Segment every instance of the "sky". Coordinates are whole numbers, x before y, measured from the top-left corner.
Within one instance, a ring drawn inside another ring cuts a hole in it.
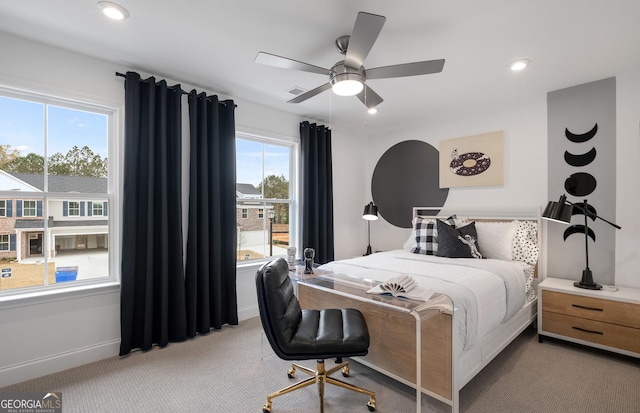
[[[86,145],[95,153],[105,158],[108,156],[108,137],[107,132],[108,120],[106,115],[65,108],[48,104],[48,156],[58,153],[66,154],[75,145],[81,148]],[[14,149],[19,150],[22,157],[32,152],[44,156],[45,138],[45,104],[0,96],[0,145],[9,145]],[[283,176],[289,181],[290,169],[290,148],[286,146],[279,146],[241,139],[236,139],[237,183],[251,183],[256,187],[261,183],[263,178],[270,175]]]
[[[264,176],[274,175],[278,176],[283,175],[288,182],[290,171],[289,167],[290,161],[290,148],[288,147],[265,144],[258,142],[240,139],[236,139],[236,158],[237,164],[236,181],[239,183],[250,183],[257,187],[262,182],[263,176],[263,170],[262,159],[264,150]]]
[[[50,156],[56,153],[66,154],[74,145],[79,147],[88,146],[95,153],[104,158],[108,156],[107,115],[89,112],[48,105],[48,155]],[[45,104],[9,98],[0,96],[0,144],[9,145],[14,149],[19,150],[22,157],[32,152],[44,156],[45,138]]]

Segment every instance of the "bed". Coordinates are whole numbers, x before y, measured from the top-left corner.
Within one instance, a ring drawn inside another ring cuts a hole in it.
[[[298,290],[302,307],[322,308],[351,306],[362,310],[368,323],[371,337],[370,353],[358,361],[406,384],[416,387],[416,358],[420,359],[422,392],[450,405],[453,412],[459,411],[459,391],[536,318],[537,263],[539,256],[539,211],[458,211],[454,214],[427,207],[417,207],[413,209],[412,233],[402,247],[395,250],[376,253],[368,256],[331,262],[319,267],[323,271],[368,280],[373,283],[384,282],[399,275],[410,275],[421,287],[434,291],[433,297],[448,297],[444,305],[434,305],[421,324],[420,344],[421,354],[415,355],[416,321],[412,316],[402,312],[386,311],[380,306],[327,291],[303,287]],[[426,299],[423,307],[427,308],[436,299]]]

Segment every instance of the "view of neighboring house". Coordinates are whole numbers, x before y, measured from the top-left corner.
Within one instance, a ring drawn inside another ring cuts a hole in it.
[[[48,237],[49,258],[61,251],[99,249],[108,249],[108,203],[103,196],[96,195],[96,199],[58,198],[49,198],[47,208],[43,207],[44,199],[20,197],[20,191],[40,192],[44,191],[44,177],[40,174],[10,173],[0,170],[0,184],[3,189],[15,190],[16,196],[0,200],[0,258],[14,258],[20,261],[33,257],[44,257],[45,237]],[[48,191],[60,193],[93,193],[102,195],[107,193],[107,178],[48,175]],[[45,234],[45,220],[43,214],[47,211],[47,231]]]
[[[262,198],[261,192],[251,184],[245,183],[237,183],[236,186],[236,222],[240,231],[247,231],[264,230],[265,203],[257,200]],[[271,208],[269,205],[267,208]]]

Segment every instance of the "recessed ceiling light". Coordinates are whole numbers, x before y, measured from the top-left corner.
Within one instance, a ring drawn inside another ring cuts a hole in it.
[[[511,71],[518,71],[522,70],[527,67],[527,66],[530,62],[530,60],[528,59],[523,59],[512,62],[510,65]]]
[[[97,4],[101,9],[104,14],[108,17],[115,20],[122,20],[129,17],[129,13],[127,9],[120,5],[112,2],[106,1],[99,1]]]

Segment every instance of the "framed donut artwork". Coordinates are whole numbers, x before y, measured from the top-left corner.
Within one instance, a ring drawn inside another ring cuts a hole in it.
[[[496,186],[503,185],[504,155],[503,131],[488,133],[441,141],[439,147],[439,188],[478,186]]]

